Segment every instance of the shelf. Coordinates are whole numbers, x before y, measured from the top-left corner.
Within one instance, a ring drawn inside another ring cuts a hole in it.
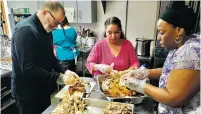
[[[1,111],[2,111],[14,103],[15,103],[15,100],[13,99],[11,99],[9,100],[1,105],[3,105],[3,107],[1,107]]]
[[[12,14],[15,16],[31,16],[31,14]]]

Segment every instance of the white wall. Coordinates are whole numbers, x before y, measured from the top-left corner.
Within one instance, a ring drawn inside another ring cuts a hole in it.
[[[135,43],[135,38],[146,36],[149,38],[154,39],[156,38],[156,22],[158,18],[159,6],[159,1],[129,1],[128,4],[128,9],[127,30],[126,35],[127,39],[131,41],[134,46],[135,46],[136,42]],[[114,16],[118,17],[121,21],[123,30],[125,31],[126,16],[126,1],[107,1],[106,4],[106,12],[104,15],[102,4],[100,1],[97,1],[97,23],[89,24],[73,24],[71,25],[77,27],[81,26],[85,28],[88,28],[95,31],[99,38],[103,38],[104,27],[104,23],[107,18]],[[154,44],[155,42],[152,42],[151,47],[151,55],[153,50]]]
[[[158,19],[159,7],[159,2],[157,1],[129,1],[128,8],[128,14],[127,27],[127,31],[126,36],[127,34],[127,39],[128,39],[132,42],[135,47],[136,44],[136,38],[142,38],[143,36],[151,39],[155,40],[156,38],[156,23]],[[153,51],[153,49],[155,42],[153,41],[151,44],[150,54],[152,55]]]
[[[107,18],[114,16],[118,17],[121,21],[122,22],[122,26],[123,30],[125,30],[126,14],[126,1],[107,1],[106,4],[106,13],[104,14],[102,5],[101,1],[97,1],[97,21],[96,23],[88,24],[70,24],[73,26],[77,28],[77,27],[81,26],[85,28],[88,28],[95,31],[97,35],[100,39],[103,38],[103,33],[105,29],[104,26],[104,22],[105,22]]]
[[[100,39],[103,38],[104,27],[104,23],[107,18],[114,16],[118,17],[121,20],[122,24],[122,29],[127,31],[126,34],[127,39],[130,40],[135,46],[135,38],[146,36],[146,37],[154,39],[156,38],[156,22],[158,18],[159,6],[159,1],[129,1],[128,4],[128,13],[127,22],[127,26],[125,29],[126,19],[126,1],[106,1],[106,11],[104,15],[102,4],[101,1],[97,1],[97,21],[96,23],[88,24],[73,24],[71,25],[79,29],[79,25],[85,28],[88,28],[94,31]],[[37,1],[12,1],[12,2],[8,0],[8,7],[16,8],[19,7],[29,7],[32,14],[36,11],[37,11]],[[152,42],[152,48],[154,43],[155,42]],[[26,2],[26,6],[25,4],[24,2]]]
[[[157,1],[130,1],[129,4],[128,9],[128,13],[127,30],[127,38],[133,42],[135,41],[135,38],[141,38],[143,36],[147,36],[148,38],[155,39],[155,38],[156,20],[158,19],[157,10]]]

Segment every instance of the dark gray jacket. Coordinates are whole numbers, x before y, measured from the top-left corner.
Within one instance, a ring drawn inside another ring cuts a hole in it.
[[[33,100],[38,98],[36,97],[40,97],[44,96],[44,97],[50,94],[49,89],[50,88],[52,87],[47,86],[51,83],[56,83],[56,79],[58,78],[59,74],[58,72],[64,72],[61,68],[57,63],[57,61],[53,53],[52,37],[52,33],[47,33],[44,29],[41,23],[36,14],[33,15],[19,22],[16,26],[12,39],[11,44],[12,58],[13,64],[11,80],[12,95],[17,98],[23,100]]]

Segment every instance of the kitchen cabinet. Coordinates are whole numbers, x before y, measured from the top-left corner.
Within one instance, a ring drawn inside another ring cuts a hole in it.
[[[74,15],[72,21],[68,21],[71,23],[91,23],[96,22],[97,18],[97,2],[95,1],[63,1],[64,8],[73,8],[74,10]],[[68,17],[66,18],[70,18],[72,17]]]
[[[37,5],[37,1],[7,1],[8,7],[9,8],[29,8],[30,14],[35,14],[33,13],[37,12],[38,8]]]
[[[69,23],[74,23],[78,22],[77,17],[77,13],[76,8],[77,10],[77,5],[76,1],[64,1],[62,2],[65,9],[65,15],[67,16]],[[73,12],[70,13],[74,13],[72,15],[72,17],[69,17],[67,13],[68,9],[66,8],[73,8]],[[71,19],[70,20],[70,18],[71,18]]]
[[[74,8],[74,13],[73,20],[68,22],[72,23],[91,23],[96,22],[97,18],[97,2],[95,1],[72,1],[64,1],[64,0],[60,2],[64,5],[64,8]],[[44,1],[8,1],[8,7],[11,8],[21,8],[28,7],[30,11],[31,14],[34,14],[39,9],[43,2]],[[71,17],[66,17],[69,18]]]

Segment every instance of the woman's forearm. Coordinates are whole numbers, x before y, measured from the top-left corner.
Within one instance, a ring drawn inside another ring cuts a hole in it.
[[[161,77],[162,72],[162,68],[158,68],[154,69],[149,69],[148,73],[148,77],[151,79],[159,79],[160,75]]]
[[[178,104],[175,104],[178,102],[175,102],[175,98],[173,98],[169,92],[165,89],[164,88],[160,88],[153,86],[149,84],[146,84],[144,90],[145,94],[149,96],[156,101],[161,103],[164,104],[168,105],[172,107],[178,107]]]

